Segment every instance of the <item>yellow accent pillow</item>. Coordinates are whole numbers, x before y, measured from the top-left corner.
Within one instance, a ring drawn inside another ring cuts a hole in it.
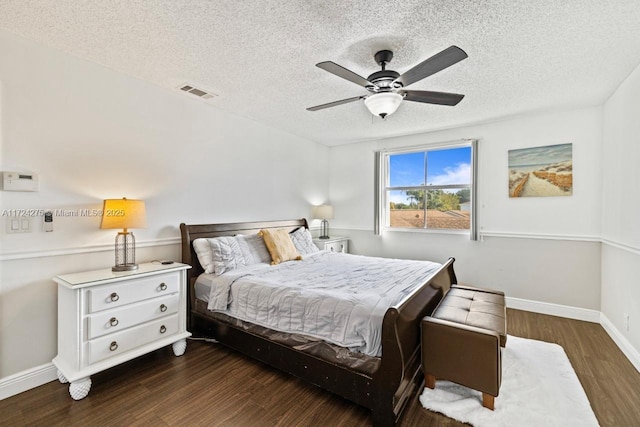
[[[282,262],[293,260],[301,260],[302,258],[290,237],[288,232],[284,229],[262,229],[259,233],[263,238],[272,259],[271,265],[276,265]]]

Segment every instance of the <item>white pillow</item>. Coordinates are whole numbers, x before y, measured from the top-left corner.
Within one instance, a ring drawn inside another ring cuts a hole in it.
[[[199,262],[203,269],[205,273],[210,274],[214,272],[213,261],[213,254],[211,246],[209,242],[210,239],[202,238],[198,238],[193,241],[193,247],[196,253]]]
[[[253,258],[253,262],[248,263],[245,265],[249,265],[257,263],[271,263],[271,256],[262,236],[258,234],[252,234],[250,235],[241,235],[237,236],[241,249],[247,254],[246,259],[250,256]]]
[[[320,250],[314,243],[310,231],[307,229],[302,227],[289,234],[294,245],[298,251],[301,255],[305,255],[317,252]]]
[[[222,274],[227,271],[233,270],[240,267],[260,263],[270,263],[271,259],[270,255],[262,237],[256,234],[250,235],[226,236],[212,238],[203,238],[194,240],[193,245],[201,265],[206,273],[218,275]]]

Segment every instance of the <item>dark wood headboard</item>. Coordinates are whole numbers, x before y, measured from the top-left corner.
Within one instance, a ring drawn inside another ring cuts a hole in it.
[[[206,224],[198,225],[188,225],[182,222],[180,225],[182,244],[182,262],[193,267],[187,271],[188,299],[188,308],[187,315],[190,319],[191,308],[195,302],[195,293],[193,288],[196,278],[205,271],[200,264],[192,244],[195,239],[202,238],[210,238],[224,236],[232,236],[242,234],[254,234],[258,232],[262,229],[283,228],[292,231],[298,228],[303,227],[308,229],[308,223],[306,218],[301,219],[269,221],[234,223]]]

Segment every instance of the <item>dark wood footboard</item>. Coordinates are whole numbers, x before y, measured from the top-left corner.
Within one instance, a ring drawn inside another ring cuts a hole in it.
[[[452,257],[426,282],[398,304],[388,309],[383,319],[382,332],[382,354],[379,368],[370,375],[334,363],[330,363],[316,356],[273,341],[245,329],[207,316],[194,310],[195,304],[194,282],[203,271],[198,262],[192,243],[196,238],[255,233],[264,228],[282,228],[293,230],[299,227],[308,227],[306,219],[295,220],[222,224],[192,225],[181,224],[182,242],[182,262],[193,266],[188,272],[189,296],[188,329],[196,335],[213,337],[224,344],[255,359],[289,373],[370,409],[374,426],[392,426],[398,422],[407,403],[423,380],[420,365],[420,320],[431,313],[451,285],[456,283]]]
[[[385,314],[383,321],[382,334],[382,355],[380,368],[374,378],[376,393],[375,401],[372,407],[374,424],[378,424],[377,419],[381,419],[380,425],[395,425],[399,419],[406,405],[423,381],[423,376],[421,368],[420,326],[422,318],[432,313],[444,295],[457,280],[453,268],[454,258],[450,258],[427,282],[397,305],[389,308]]]

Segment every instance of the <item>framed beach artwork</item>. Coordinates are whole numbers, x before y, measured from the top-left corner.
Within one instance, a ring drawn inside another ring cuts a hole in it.
[[[512,150],[508,150],[509,184],[509,197],[535,197],[558,196],[572,196],[572,143]]]

